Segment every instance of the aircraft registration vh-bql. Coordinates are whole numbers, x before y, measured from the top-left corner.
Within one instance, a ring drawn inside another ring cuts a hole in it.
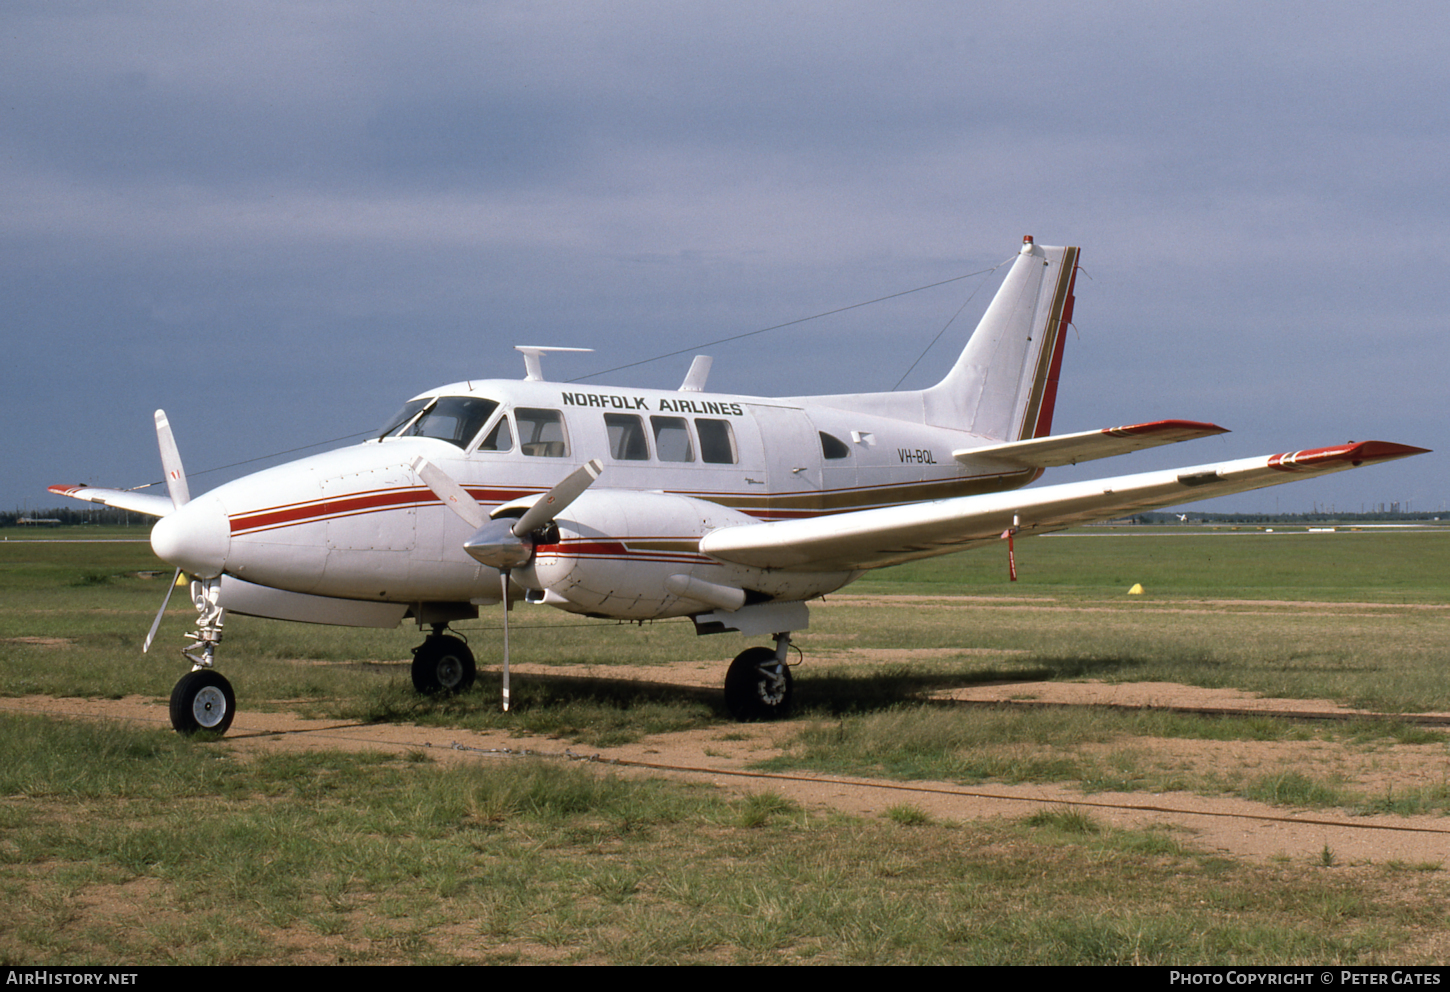
[[[697,357],[678,391],[578,386],[547,381],[541,371],[541,347],[524,347],[526,378],[445,385],[408,401],[377,438],[242,477],[192,500],[167,418],[158,410],[156,424],[169,495],[58,485],[50,491],[158,517],[150,538],[156,554],[188,577],[199,620],[184,654],[195,666],[174,687],[169,714],[177,731],[226,730],[236,712],[233,689],[213,667],[226,613],[339,625],[394,627],[407,619],[431,631],[414,651],[412,680],[420,692],[461,692],[475,681],[475,658],[448,626],[503,602],[503,706],[508,709],[508,604],[519,599],[591,617],[636,621],[689,617],[699,634],[733,631],[774,641],[739,653],[724,676],[726,704],[742,720],[776,717],[791,707],[790,635],[808,627],[808,603],[874,569],[1127,514],[1262,487],[1424,452],[1408,445],[1369,441],[1025,490],[1045,469],[1225,432],[1214,424],[1169,420],[1052,436],[1050,429],[1080,250],[1038,245],[1028,237],[960,357],[938,384],[916,391],[778,398],[705,393],[710,359]]]

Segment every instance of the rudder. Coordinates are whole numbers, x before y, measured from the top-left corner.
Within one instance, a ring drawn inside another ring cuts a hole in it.
[[[1008,441],[1044,436],[1050,432],[1065,339],[1063,332],[1071,317],[1079,248],[1036,246],[1030,236],[1025,238],[1018,257],[953,368],[939,383],[921,393],[926,423],[961,429],[996,440]]]

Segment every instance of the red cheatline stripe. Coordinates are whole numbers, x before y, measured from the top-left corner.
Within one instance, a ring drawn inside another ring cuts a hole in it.
[[[427,488],[379,490],[342,497],[293,504],[240,514],[231,518],[232,534],[245,533],[347,516],[440,503],[437,497]],[[469,493],[483,503],[502,503],[528,494],[532,491],[469,489]]]

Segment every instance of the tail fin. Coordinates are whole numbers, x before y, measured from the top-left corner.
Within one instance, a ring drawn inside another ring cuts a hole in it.
[[[1036,246],[1028,236],[1004,281],[954,367],[938,384],[921,392],[925,423],[966,430],[995,440],[1012,441],[1047,435],[1050,431],[1065,338],[1063,331],[1071,319],[1078,248]]]

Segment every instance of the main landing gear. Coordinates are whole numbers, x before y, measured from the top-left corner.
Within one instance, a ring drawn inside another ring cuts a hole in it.
[[[756,647],[748,649],[737,656],[728,669],[725,682],[725,697],[727,709],[738,722],[768,721],[784,717],[789,713],[793,697],[793,681],[786,658],[790,643],[790,633],[775,634],[776,648]]]
[[[217,644],[221,641],[225,612],[219,602],[221,584],[218,578],[190,581],[190,591],[193,603],[198,613],[197,630],[186,635],[193,643],[183,653],[193,664],[193,669],[179,680],[171,694],[169,712],[173,727],[177,732],[188,735],[203,730],[223,735],[233,722],[236,706],[234,692],[228,680],[212,668]]]
[[[445,634],[446,624],[433,624],[433,631],[422,644],[413,650],[414,659],[411,668],[412,681],[417,691],[425,695],[461,693],[471,687],[476,678],[476,666],[474,656],[464,641],[458,637]]]

